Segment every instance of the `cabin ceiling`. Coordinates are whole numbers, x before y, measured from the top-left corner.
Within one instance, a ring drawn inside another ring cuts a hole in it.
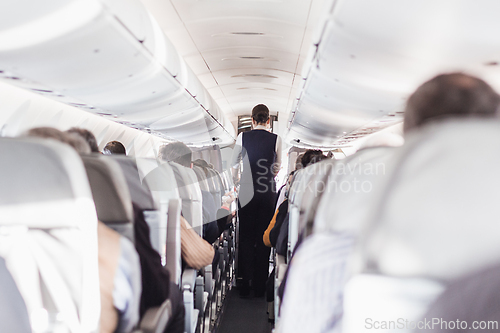
[[[312,35],[323,5],[324,0],[273,0],[269,1],[255,0],[141,0],[158,22],[162,29],[226,115],[234,123],[239,115],[249,114],[256,104],[262,103],[268,106],[272,114],[280,113],[280,120],[286,121],[296,95],[301,78],[301,69],[311,44]]]

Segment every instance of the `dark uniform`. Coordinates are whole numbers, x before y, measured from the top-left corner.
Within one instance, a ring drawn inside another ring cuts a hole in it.
[[[268,271],[270,248],[265,246],[263,242],[263,234],[273,216],[277,197],[273,171],[272,167],[276,160],[276,149],[277,135],[261,129],[242,133],[242,158],[248,161],[244,166],[240,184],[239,217],[239,266],[242,283],[241,295],[247,295],[249,291],[249,280],[252,280],[252,285],[256,296],[264,295]],[[242,195],[250,198],[247,200],[241,200]]]

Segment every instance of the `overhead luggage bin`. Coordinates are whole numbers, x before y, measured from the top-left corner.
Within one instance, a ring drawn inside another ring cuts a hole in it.
[[[340,147],[346,144],[343,138],[364,127],[371,127],[376,131],[401,122],[406,99],[422,83],[438,74],[459,71],[465,71],[485,79],[496,89],[500,88],[500,81],[497,76],[498,55],[500,48],[496,42],[497,37],[494,32],[500,25],[494,13],[500,10],[500,3],[490,0],[476,1],[468,0],[435,2],[431,0],[419,1],[418,6],[406,1],[390,0],[375,2],[360,0],[326,0],[324,10],[318,24],[302,74],[305,81],[298,87],[297,102],[291,110],[285,141],[297,146],[320,146],[326,148]],[[379,121],[388,117],[390,121]]]
[[[89,1],[75,0],[66,1],[50,0],[45,7],[35,5],[28,15],[23,9],[28,1],[12,1],[0,15],[3,23],[0,27],[0,79],[83,110],[124,122],[129,126],[176,139],[177,132],[190,133],[191,129],[190,119],[200,117],[217,126],[198,129],[188,142],[193,145],[213,145],[213,137],[220,138],[218,144],[229,145],[235,141],[235,131],[225,116],[219,112],[215,102],[163,33],[157,24],[139,1],[93,0]],[[151,124],[169,116],[177,116],[187,110],[191,111],[183,117],[182,131],[171,132],[168,122],[160,128],[149,128]]]

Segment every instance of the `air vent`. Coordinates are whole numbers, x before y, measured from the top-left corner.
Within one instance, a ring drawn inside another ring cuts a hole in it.
[[[249,77],[257,77],[270,78],[274,79],[278,78],[278,77],[270,75],[264,74],[238,74],[240,75],[235,75],[231,76],[232,78]]]

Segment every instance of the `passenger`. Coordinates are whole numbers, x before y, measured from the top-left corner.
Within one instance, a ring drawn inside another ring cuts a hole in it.
[[[121,142],[117,141],[111,141],[110,143],[109,141],[103,149],[103,154],[108,155],[116,154],[121,155],[126,155],[126,150],[124,146]]]
[[[264,104],[259,104],[252,109],[252,120],[253,130],[239,134],[233,152],[232,162],[233,174],[240,174],[239,166],[242,159],[244,165],[241,175],[238,205],[239,211],[239,264],[242,281],[240,292],[240,297],[250,297],[250,279],[256,297],[261,297],[265,294],[268,275],[268,265],[270,249],[263,244],[262,237],[266,228],[274,213],[277,199],[276,187],[274,178],[279,171],[281,163],[281,139],[275,134],[269,132],[270,122],[269,109]]]
[[[133,244],[127,239],[108,227],[98,220],[97,229],[99,274],[101,303],[100,332],[105,333],[120,332],[127,333],[132,331],[139,321],[139,308],[141,292],[141,280],[140,273],[135,268],[140,267],[139,258]],[[60,131],[54,128],[41,127],[29,130],[26,135],[33,137],[51,138],[70,145],[80,153],[90,153],[90,148],[82,137]]]
[[[462,73],[440,74],[421,85],[409,98],[406,106],[404,118],[404,133],[406,134],[430,121],[444,119],[452,117],[492,117],[498,112],[499,96],[486,82],[478,78]]]
[[[226,199],[221,207],[217,207],[212,195],[208,192],[201,189],[202,195],[203,223],[203,238],[211,244],[215,242],[231,222],[231,214],[229,214],[231,201],[234,201],[234,196],[229,193],[225,194]],[[161,147],[159,153],[159,157],[164,160],[177,163],[188,168],[192,168],[193,162],[191,161],[192,153],[191,149],[181,142],[175,142]],[[196,162],[200,165],[208,165],[208,163],[202,163]]]
[[[277,247],[277,241],[281,226],[283,222],[288,214],[288,193],[295,170],[289,174],[287,181],[285,185],[284,194],[284,199],[276,211],[268,227],[264,233],[263,240],[265,245],[269,247]],[[286,256],[286,252],[284,253],[277,253]]]
[[[99,153],[98,145],[97,142],[96,138],[92,132],[86,129],[74,127],[73,127],[66,131],[66,132],[71,134],[75,134],[80,136],[86,141],[90,148],[92,153]]]
[[[311,164],[318,162],[327,158],[323,153],[321,150],[317,150],[309,149],[301,156],[301,160],[300,162],[303,168],[304,168]]]
[[[188,221],[181,215],[181,250],[184,263],[193,268],[200,269],[212,263],[216,254],[212,246],[205,240],[197,235]],[[177,163],[185,167],[191,168],[191,151],[186,145],[181,142],[175,142],[163,146],[160,148],[158,156],[161,161]],[[211,226],[217,228],[217,224]]]
[[[88,154],[91,152],[90,148],[84,140],[78,135],[73,135],[66,133],[54,128],[48,127],[37,127],[29,130],[25,135],[32,137],[39,137],[43,138],[52,139],[65,143],[71,146],[81,154]]]
[[[288,285],[290,289],[283,300],[282,316],[276,332],[321,332],[327,329],[333,331],[341,329],[343,289],[345,280],[349,278],[346,268],[351,264],[348,259],[355,245],[359,231],[355,227],[346,234],[338,233],[334,235],[314,235],[305,241],[294,258],[304,263],[313,257],[317,264],[306,268],[302,265],[290,265]],[[404,122],[404,134],[416,130],[427,122],[459,117],[496,117],[500,102],[500,97],[489,85],[482,80],[475,77],[460,73],[439,75],[421,85],[408,99],[405,111]],[[325,276],[335,277],[335,282],[324,278]],[[321,261],[320,250],[326,259]],[[307,294],[307,303],[303,300]],[[305,312],[304,309],[313,309]],[[293,292],[293,297],[288,294]]]

